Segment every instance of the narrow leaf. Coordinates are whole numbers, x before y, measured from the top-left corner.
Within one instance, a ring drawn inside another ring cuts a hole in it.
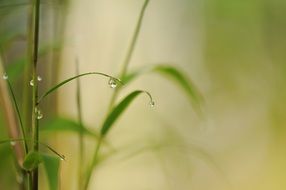
[[[39,98],[38,103],[39,104],[41,100],[51,93],[55,91],[59,88],[65,84],[70,82],[75,79],[88,75],[100,75],[106,77],[111,78],[115,80],[120,83],[121,83],[121,80],[119,79],[117,79],[111,76],[104,73],[96,72],[87,72],[89,73],[85,73],[78,75],[75,76],[67,79],[61,82],[50,89]]]
[[[129,83],[141,75],[147,73],[154,73],[159,74],[164,77],[172,81],[180,87],[187,95],[194,106],[199,106],[200,102],[201,104],[203,99],[197,88],[189,78],[188,76],[181,71],[175,67],[173,66],[161,64],[159,65],[154,65],[150,67],[145,67],[141,68],[129,73],[122,79],[124,84],[128,84]]]
[[[59,173],[60,161],[58,157],[56,157],[41,153],[41,158],[45,169],[49,184],[50,190],[57,190],[60,188],[58,187],[59,181]]]
[[[81,133],[81,132],[86,135],[88,135],[93,137],[97,137],[99,136],[95,133],[89,130],[85,127],[74,121],[69,119],[61,118],[57,117],[57,118],[52,119],[45,123],[44,123],[40,129],[43,133],[44,131],[49,132],[68,132],[68,131],[72,132]]]
[[[38,152],[31,152],[27,154],[23,163],[23,168],[28,171],[32,171],[34,169],[38,167],[38,166],[42,161],[41,157]]]
[[[151,95],[148,92],[144,91],[138,90],[136,91],[135,91],[126,96],[117,106],[115,106],[107,117],[101,129],[101,135],[103,136],[107,134],[107,133],[115,122],[119,117],[126,109],[129,105],[138,95],[142,93],[146,93],[149,97],[150,98],[150,102],[153,102]]]

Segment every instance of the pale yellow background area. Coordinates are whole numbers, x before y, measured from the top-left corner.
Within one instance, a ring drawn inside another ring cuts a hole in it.
[[[286,188],[285,179],[286,174],[285,153],[285,140],[277,140],[272,128],[274,124],[269,110],[276,93],[275,83],[282,80],[278,70],[265,53],[263,47],[258,43],[255,53],[251,48],[250,52],[261,58],[253,63],[251,72],[246,68],[239,70],[241,62],[252,61],[250,57],[231,57],[227,60],[221,59],[225,64],[218,64],[218,57],[229,56],[227,47],[220,49],[220,54],[209,55],[209,46],[220,46],[220,41],[209,41],[211,34],[218,31],[209,30],[213,23],[207,15],[209,10],[206,1],[172,0],[151,0],[147,8],[139,38],[130,65],[130,69],[156,63],[169,63],[179,68],[189,76],[200,90],[205,100],[203,116],[198,116],[189,103],[185,95],[171,83],[155,74],[149,74],[141,77],[122,91],[122,96],[135,89],[146,89],[152,94],[156,103],[155,108],[149,108],[147,97],[141,96],[128,109],[116,124],[108,137],[109,142],[122,153],[99,166],[93,176],[90,189],[101,190],[265,190],[282,190]],[[65,79],[75,74],[74,60],[78,58],[81,72],[97,71],[116,76],[119,72],[143,2],[139,0],[74,0],[71,5],[68,17],[60,78]],[[97,130],[105,116],[112,91],[107,84],[108,79],[100,77],[86,77],[81,80],[84,124]],[[61,183],[62,189],[76,190],[77,139],[71,135],[65,135],[60,146],[68,161],[62,164]],[[60,91],[59,100],[62,104],[58,111],[62,115],[76,118],[75,85],[68,85]],[[130,158],[125,157],[129,153],[146,145],[166,145],[153,151],[148,150]],[[86,143],[89,154],[94,150],[94,145],[90,139]],[[255,35],[250,32],[248,35],[250,42]],[[233,28],[230,23],[226,30]]]

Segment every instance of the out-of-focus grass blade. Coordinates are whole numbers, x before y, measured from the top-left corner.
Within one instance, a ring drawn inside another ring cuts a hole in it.
[[[150,72],[159,74],[174,82],[176,84],[182,89],[184,90],[190,99],[190,100],[194,106],[199,107],[199,104],[202,103],[203,99],[197,88],[189,78],[181,71],[177,68],[173,66],[165,64],[161,64],[157,65],[154,65],[150,67],[144,67],[128,73],[122,80],[125,85],[126,85],[141,75],[146,73],[150,73]]]
[[[41,128],[40,129],[43,133],[44,131],[49,132],[69,132],[67,131],[78,133],[78,134],[81,132],[86,135],[88,135],[97,138],[98,136],[96,133],[89,130],[83,126],[82,126],[78,123],[74,121],[69,119],[61,118],[57,117],[57,118],[52,119],[43,124]]]
[[[41,157],[38,152],[31,152],[27,154],[23,163],[23,165],[24,169],[28,171],[32,171],[34,169],[38,167],[38,166],[42,161]]]
[[[17,59],[13,62],[12,63],[7,65],[7,69],[6,69],[10,79],[13,80],[19,77],[24,72],[25,64],[29,63],[28,62],[27,56],[25,55]],[[46,55],[50,52],[54,50],[58,50],[60,49],[60,45],[58,44],[54,44],[56,45],[46,45],[42,46],[39,50],[39,56],[41,57]]]
[[[121,80],[104,73],[98,72],[87,72],[89,73],[85,73],[78,75],[75,76],[67,79],[61,82],[50,89],[46,92],[39,98],[38,103],[44,98],[51,93],[55,91],[59,88],[65,84],[70,82],[75,79],[85,76],[90,75],[100,75],[106,77],[111,78],[118,82],[119,83],[121,83]]]
[[[13,8],[21,6],[26,6],[30,4],[31,3],[25,2],[21,2],[17,3],[9,3],[11,4],[7,3],[0,3],[0,9]]]
[[[60,158],[58,157],[48,155],[43,153],[35,152],[30,152],[25,158],[24,163],[23,161],[23,166],[27,171],[31,171],[39,166],[40,163],[43,163],[47,176],[50,188],[50,190],[57,190],[58,188],[59,169],[60,163]]]
[[[138,95],[142,93],[146,93],[149,97],[151,102],[153,102],[151,95],[148,92],[144,91],[139,90],[135,91],[126,96],[119,104],[115,106],[107,117],[101,129],[101,135],[103,136],[107,134],[107,133],[115,122],[119,117],[126,109],[129,105]]]
[[[47,176],[49,184],[50,190],[58,190],[59,188],[58,182],[59,180],[59,173],[60,159],[57,157],[51,156],[46,154],[40,153],[41,159],[43,163]]]

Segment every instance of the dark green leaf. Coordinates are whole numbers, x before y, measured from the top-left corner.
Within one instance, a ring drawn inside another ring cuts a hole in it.
[[[72,132],[81,133],[81,132],[86,135],[88,135],[94,137],[98,137],[98,135],[93,132],[92,132],[83,126],[82,126],[78,123],[72,120],[63,118],[55,118],[51,120],[50,120],[42,125],[40,129],[43,133],[44,131],[51,132],[65,132],[69,131]]]
[[[125,110],[129,105],[138,95],[142,93],[146,93],[150,98],[151,100],[149,101],[152,101],[152,97],[151,96],[148,92],[139,90],[138,90],[131,93],[127,96],[116,106],[115,106],[111,112],[107,117],[101,129],[101,135],[103,136],[107,134],[107,133],[110,129],[114,123]]]
[[[38,166],[42,161],[41,157],[38,152],[31,152],[27,154],[23,163],[24,170],[25,168],[28,171],[30,171],[38,167]]]
[[[57,157],[52,156],[44,154],[41,153],[41,156],[44,166],[47,176],[49,184],[50,190],[56,190],[58,189],[59,179],[59,173],[60,159]]]
[[[190,79],[181,71],[173,66],[160,64],[161,65],[154,65],[150,67],[144,67],[142,68],[129,73],[122,80],[124,84],[126,84],[132,81],[142,74],[152,72],[156,73],[168,78],[169,79],[176,83],[179,87],[185,91],[193,105],[198,106],[202,101],[202,97],[197,89]]]

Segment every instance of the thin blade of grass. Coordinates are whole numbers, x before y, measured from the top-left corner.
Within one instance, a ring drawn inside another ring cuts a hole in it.
[[[45,169],[49,184],[50,190],[58,190],[59,188],[59,173],[60,161],[58,157],[51,156],[46,154],[40,153],[43,164]]]
[[[96,138],[98,138],[99,135],[89,130],[85,127],[80,125],[79,123],[69,119],[57,117],[50,120],[45,123],[44,122],[42,126],[40,129],[41,132],[68,132],[68,131],[77,133],[81,133],[81,130],[83,134],[89,136]]]
[[[190,102],[197,108],[200,109],[200,105],[203,101],[203,98],[197,88],[189,78],[189,77],[177,68],[173,66],[165,64],[160,64],[158,65],[154,65],[150,67],[143,67],[132,72],[129,72],[122,80],[125,85],[126,85],[137,78],[138,77],[146,73],[152,73],[159,74],[164,77],[171,81],[172,81],[186,93],[189,98]]]
[[[9,3],[5,4],[7,3],[0,4],[0,9],[14,8],[24,6],[30,5],[31,4],[27,2],[23,2],[21,3],[17,3],[7,4]]]
[[[34,140],[30,139],[8,139],[6,140],[0,140],[0,145],[2,144],[9,143],[11,144],[17,142],[24,142],[22,141],[30,142],[34,142]],[[38,141],[39,145],[43,146],[52,152],[60,158],[60,159],[65,160],[65,156],[59,153],[54,149],[48,145],[44,143],[40,142],[39,143]]]
[[[136,90],[128,95],[116,106],[115,106],[105,120],[100,132],[102,136],[106,135],[111,128],[112,126],[122,113],[127,109],[129,105],[139,94],[143,93],[147,94],[150,99],[150,102],[153,102],[151,95],[148,92],[140,90]]]
[[[10,82],[8,78],[7,81],[7,82],[9,90],[11,94],[12,98],[16,111],[17,116],[19,121],[22,134],[24,140],[24,144],[25,152],[28,153],[29,149],[28,151],[28,146],[26,140],[25,141],[26,137],[26,134],[25,129],[23,125],[22,119],[19,108],[15,95]]]
[[[50,89],[46,92],[39,98],[38,103],[39,104],[41,100],[51,93],[55,91],[62,86],[67,83],[71,82],[71,81],[84,76],[91,75],[100,75],[106,77],[111,78],[117,81],[117,82],[122,84],[120,79],[118,79],[107,74],[99,72],[87,72],[89,73],[85,73],[78,75],[75,76],[67,79],[61,82]]]

